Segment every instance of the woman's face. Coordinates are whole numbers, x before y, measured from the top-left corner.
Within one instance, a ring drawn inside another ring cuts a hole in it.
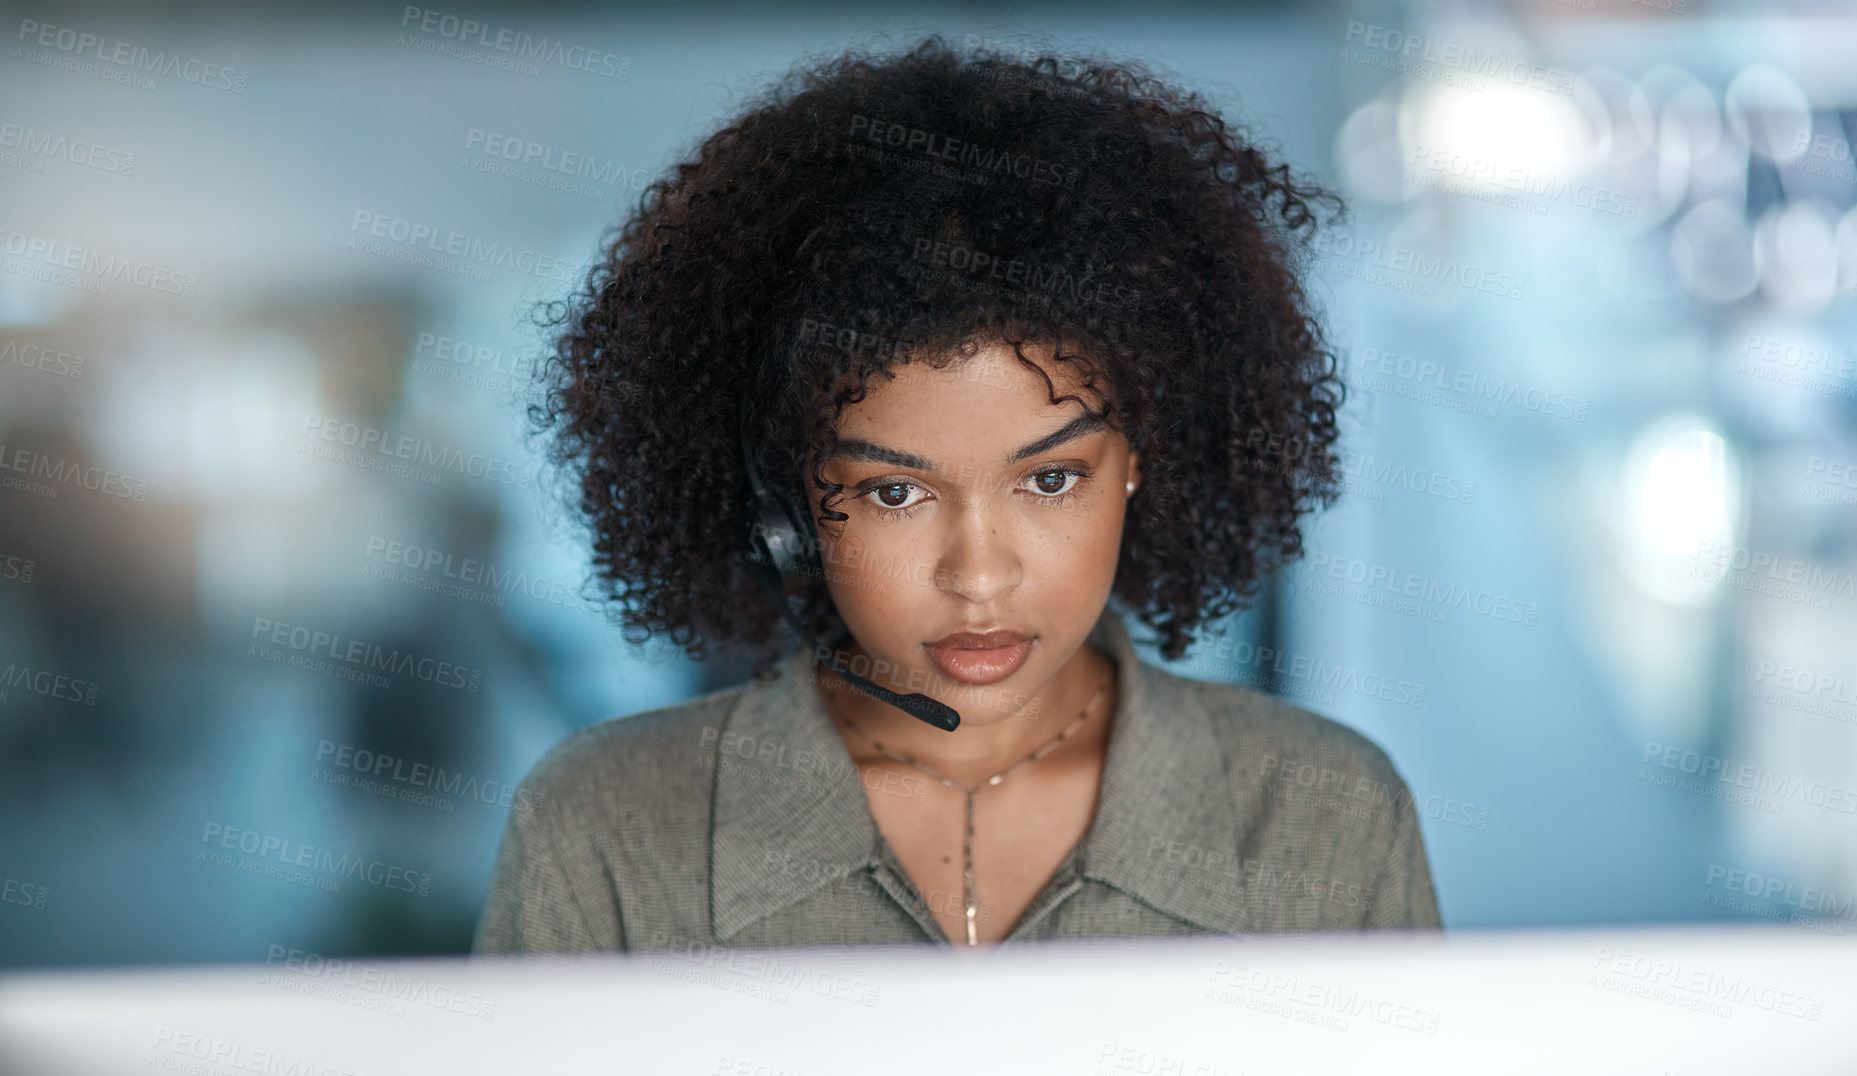
[[[844,409],[838,425],[839,452],[824,464],[825,477],[844,486],[838,535],[819,534],[830,594],[857,643],[854,671],[902,693],[923,692],[951,706],[973,725],[994,724],[1026,706],[1067,662],[1094,626],[1114,584],[1130,482],[1139,483],[1138,458],[1124,435],[1087,418],[1080,401],[1049,402],[1045,380],[1020,364],[1009,345],[996,343],[941,371],[910,363],[893,367],[894,379],[872,378],[866,398]],[[1068,367],[1027,344],[1024,351],[1050,375],[1059,397],[1071,392],[1097,404]],[[1015,632],[1026,641],[1001,647],[998,639],[945,640],[956,632]]]

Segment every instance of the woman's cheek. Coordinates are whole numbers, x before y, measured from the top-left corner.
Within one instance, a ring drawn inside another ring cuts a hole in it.
[[[1045,549],[1054,551],[1063,563],[1045,566],[1076,577],[1086,573],[1113,575],[1119,559],[1123,521],[1123,508],[1119,502],[1112,503],[1100,497],[1080,501],[1075,507],[1055,509],[1061,520],[1052,531],[1061,536],[1060,540],[1046,544]]]
[[[861,537],[851,535],[842,540],[824,539],[821,543],[822,561],[827,581],[836,596],[839,587],[855,588],[869,549]]]
[[[882,606],[899,600],[910,583],[912,576],[928,574],[927,569],[917,566],[918,558],[906,543],[894,543],[871,539],[859,534],[850,534],[841,541],[824,544],[827,579],[836,604],[843,610],[847,607],[865,609]]]

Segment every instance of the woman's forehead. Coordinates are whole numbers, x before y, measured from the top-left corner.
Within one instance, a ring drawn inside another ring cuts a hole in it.
[[[1017,354],[1010,343],[990,340],[923,360],[904,359],[887,369],[884,377],[871,379],[865,402],[881,394],[894,401],[906,397],[915,402],[944,398],[951,399],[986,400],[1004,396],[1022,407],[1059,409],[1051,400],[1070,394],[1089,396],[1084,390],[1086,378],[1075,361],[1057,361],[1053,345],[1033,342],[1020,342]]]
[[[853,463],[900,467],[933,473],[1011,468],[1025,461],[1067,449],[1091,454],[1106,436],[1113,442],[1119,435],[1101,411],[1087,411],[1077,398],[1050,404],[1042,380],[1032,376],[1023,393],[989,400],[977,399],[971,388],[952,399],[934,399],[932,388],[917,396],[893,396],[841,417],[831,458]]]

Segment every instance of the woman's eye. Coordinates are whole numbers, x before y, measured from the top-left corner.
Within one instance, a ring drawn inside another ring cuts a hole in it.
[[[906,515],[928,499],[926,491],[911,482],[888,482],[869,488],[862,496],[870,499],[875,508],[884,514]],[[1087,473],[1067,468],[1060,468],[1032,474],[1021,485],[1041,500],[1060,500],[1074,491],[1079,483],[1088,477]]]
[[[1033,491],[1043,496],[1055,498],[1071,491],[1082,477],[1081,473],[1070,470],[1053,470],[1032,475],[1031,480]]]
[[[919,493],[921,488],[905,483],[892,483],[873,488],[868,494],[878,505],[886,509],[900,509],[912,506],[916,502],[910,499],[907,491],[915,490]]]

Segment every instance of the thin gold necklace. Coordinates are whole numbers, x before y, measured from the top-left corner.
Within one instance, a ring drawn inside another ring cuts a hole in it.
[[[845,724],[879,751],[894,760],[914,766],[948,787],[966,793],[963,850],[963,895],[967,945],[977,946],[977,909],[972,852],[972,842],[974,831],[974,795],[981,789],[999,784],[1011,773],[1045,756],[1074,731],[1089,715],[1096,702],[1108,689],[1110,680],[1103,680],[1077,718],[1054,738],[1017,763],[977,784],[969,786],[956,783],[925,764],[889,749],[857,728],[848,717],[842,719]]]

